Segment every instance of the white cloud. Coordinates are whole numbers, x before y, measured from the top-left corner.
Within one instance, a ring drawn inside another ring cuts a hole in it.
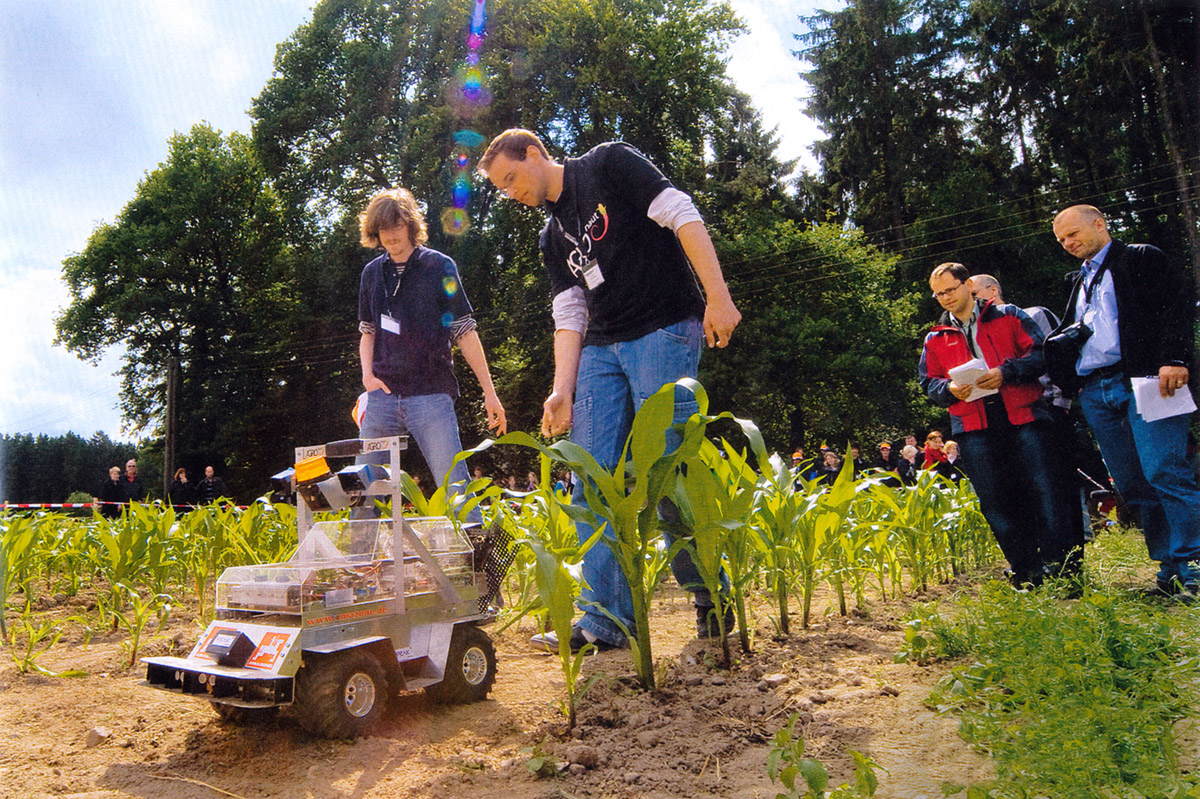
[[[6,356],[6,377],[0,381],[0,431],[7,433],[35,433],[60,434],[71,430],[85,437],[102,430],[115,439],[119,438],[120,421],[116,406],[118,379],[112,375],[119,367],[120,353],[108,353],[96,367],[81,361],[61,347],[52,344],[55,334],[54,319],[67,300],[67,292],[56,272],[39,267],[23,268],[6,262],[3,278],[7,312],[0,314],[0,340],[20,343]]]
[[[238,0],[73,0],[71,5],[0,0],[0,93],[5,108],[0,118],[0,284],[6,312],[0,316],[0,333],[6,343],[6,373],[0,380],[0,433],[93,434],[97,429],[119,438],[120,421],[117,410],[119,351],[108,352],[96,367],[53,345],[55,317],[69,300],[61,278],[61,263],[68,255],[82,250],[95,226],[113,221],[135,194],[138,181],[167,157],[167,138],[205,120],[224,132],[250,131],[249,105],[271,75],[275,48],[311,16],[309,0],[273,0],[247,4]]]
[[[732,0],[733,8],[750,30],[738,38],[730,48],[727,71],[737,87],[752,97],[768,128],[775,127],[780,144],[779,155],[782,160],[800,159],[799,167],[816,168],[809,146],[821,135],[816,123],[803,113],[808,86],[799,75],[803,65],[791,52],[799,47],[793,36],[801,30],[800,16],[813,14],[815,0],[780,4],[771,0]]]

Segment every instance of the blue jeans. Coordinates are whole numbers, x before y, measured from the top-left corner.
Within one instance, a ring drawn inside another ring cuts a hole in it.
[[[570,439],[588,451],[604,469],[614,468],[631,430],[633,418],[643,402],[667,383],[697,375],[704,330],[699,320],[691,319],[655,331],[634,341],[586,347],[581,352]],[[599,541],[585,554],[581,570],[588,587],[581,592],[583,615],[576,625],[604,641],[617,646],[625,644],[625,635],[611,619],[583,602],[595,602],[634,631],[632,598],[629,585],[610,547]],[[697,606],[712,607],[712,601],[689,554],[682,549],[670,564],[678,584],[695,593]],[[698,411],[698,404],[691,392],[676,387],[674,422],[682,422]],[[583,478],[578,478],[571,497],[576,505],[585,505]],[[678,519],[678,510],[666,501],[660,505],[660,516]],[[595,532],[589,525],[576,525],[581,544]],[[681,443],[678,434],[669,430],[666,445],[669,452]]]
[[[407,433],[413,438],[432,473],[438,487],[442,486],[453,459],[462,449],[453,401],[448,394],[437,394],[403,397],[380,390],[370,391],[360,431],[361,438],[385,437]],[[460,461],[449,474],[450,484],[465,483],[469,479],[465,461]],[[357,463],[387,463],[387,452],[381,452],[358,456]],[[483,520],[477,506],[467,515],[467,521],[477,523]],[[454,492],[447,490],[448,500]]]
[[[1068,454],[1057,450],[1050,421],[1036,421],[1020,425],[1003,425],[955,435],[960,446],[963,468],[980,500],[980,508],[1018,581],[1039,585],[1046,570],[1055,573],[1076,563],[1084,542],[1080,524],[1071,516],[1079,514],[1069,487],[1062,478],[1063,472],[1057,462]]]
[[[1115,488],[1126,504],[1138,510],[1149,556],[1160,564],[1158,581],[1166,583],[1177,577],[1184,582],[1200,580],[1200,571],[1195,562],[1200,560],[1200,490],[1186,457],[1186,439],[1191,415],[1183,414],[1148,423],[1137,414],[1131,388],[1123,377],[1118,374],[1086,379],[1078,401],[1097,441],[1106,466],[1115,483]]]

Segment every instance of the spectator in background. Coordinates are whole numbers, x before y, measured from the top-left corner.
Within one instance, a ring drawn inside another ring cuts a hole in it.
[[[938,463],[945,461],[946,457],[944,450],[943,436],[941,432],[937,430],[931,430],[927,436],[924,448],[924,459],[922,468],[929,469],[935,468]]]
[[[864,458],[862,458],[860,448],[857,443],[851,443],[849,447],[850,452],[850,456],[852,460],[854,473],[854,477],[857,478],[870,467]]]
[[[1014,586],[1040,585],[1047,571],[1065,570],[1068,554],[1083,543],[1072,538],[1070,520],[1063,517],[1064,502],[1060,501],[1050,420],[1038,378],[1044,373],[1043,334],[1031,317],[1017,306],[978,301],[971,295],[966,267],[958,263],[943,263],[932,271],[928,284],[944,312],[925,338],[917,372],[922,388],[933,403],[949,411],[953,430],[962,450],[962,466],[979,496],[980,508],[1009,564]],[[961,385],[951,379],[949,371],[975,357],[984,359],[989,370],[972,383]],[[998,389],[997,393],[973,398],[976,389]]]
[[[224,481],[216,475],[213,467],[210,465],[205,467],[205,478],[197,485],[195,496],[199,504],[208,504],[221,498],[230,496],[230,492]]]
[[[186,512],[194,502],[194,496],[193,485],[189,483],[186,468],[181,467],[176,470],[173,481],[168,492],[168,501],[175,509],[177,513]]]
[[[140,502],[144,500],[146,495],[145,489],[138,477],[137,470],[137,463],[135,459],[131,459],[126,463],[125,470],[125,474],[121,481],[123,496],[123,500],[127,502]]]
[[[822,463],[819,468],[819,472],[822,482],[831,486],[835,481],[842,467],[843,460],[839,454],[831,448],[824,450],[822,458]]]
[[[881,441],[878,446],[878,453],[874,465],[875,468],[885,471],[896,471],[896,461],[892,455],[892,448],[890,442],[886,441]]]
[[[959,444],[955,441],[951,440],[946,442],[944,448],[945,460],[938,462],[934,468],[938,474],[950,480],[956,484],[960,481],[963,475],[958,465],[959,455]]]
[[[537,473],[528,470],[525,490],[530,492],[538,490],[539,486],[539,479]]]
[[[896,470],[901,482],[905,485],[914,485],[916,482],[918,467],[916,461],[919,451],[915,445],[907,444],[901,449],[901,456],[896,465]]]
[[[1111,237],[1103,214],[1091,205],[1072,205],[1053,219],[1053,236],[1072,257],[1082,262],[1063,321],[1067,325],[1083,320],[1093,331],[1082,347],[1073,371],[1080,387],[1079,402],[1119,494],[1126,503],[1140,512],[1143,532],[1150,557],[1160,563],[1155,590],[1170,595],[1200,593],[1200,486],[1186,460],[1186,438],[1192,415],[1186,412],[1148,422],[1137,411],[1131,388],[1131,378],[1154,376],[1161,398],[1172,398],[1178,390],[1186,393],[1194,354],[1195,286],[1192,270],[1152,245],[1124,243]]]
[[[102,487],[94,500],[100,506],[99,511],[102,516],[109,519],[120,518],[122,505],[126,500],[124,489],[122,485],[121,470],[119,466],[114,466],[109,469],[109,478]]]
[[[820,477],[820,472],[815,462],[811,459],[806,460],[804,450],[802,446],[796,446],[792,455],[792,469],[796,476],[794,483],[794,487],[798,490],[802,488],[802,481],[811,481]]]
[[[981,301],[1001,304],[1005,302],[1002,296],[1000,284],[996,278],[987,274],[978,274],[969,278],[968,285],[973,297]]]
[[[967,282],[973,297],[980,301],[1001,304],[1006,302],[1003,297],[1001,284],[995,277],[985,274],[979,274],[971,277]],[[1022,309],[1033,318],[1045,336],[1049,336],[1058,326],[1059,320],[1052,312],[1041,306],[1031,306]]]
[[[1074,430],[1076,425],[1071,417],[1071,401],[1063,396],[1061,389],[1052,382],[1048,375],[1043,374],[1039,379],[1043,392],[1043,398],[1051,417],[1053,446],[1062,456],[1055,458],[1056,473],[1055,478],[1060,482],[1056,497],[1068,505],[1063,511],[1072,522],[1072,538],[1080,542],[1090,539],[1090,521],[1086,510],[1088,487],[1078,476],[1079,454]],[[972,276],[967,282],[973,297],[980,301],[1005,304],[1001,283],[991,275],[980,274]],[[1022,308],[1034,320],[1045,337],[1050,336],[1059,326],[1059,319],[1053,312],[1041,305]],[[1068,556],[1067,571],[1078,572],[1078,565],[1075,561],[1082,558],[1082,544]]]

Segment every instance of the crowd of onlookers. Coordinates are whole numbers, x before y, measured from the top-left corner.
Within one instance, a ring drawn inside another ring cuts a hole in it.
[[[847,456],[830,446],[822,445],[819,454],[813,458],[806,458],[803,447],[797,446],[792,455],[792,466],[805,481],[819,480],[831,485],[843,468],[848,457],[850,461],[854,478],[873,470],[895,485],[914,485],[921,469],[932,470],[956,483],[964,477],[959,458],[959,445],[953,440],[947,441],[939,430],[931,430],[926,436],[924,444],[919,447],[916,435],[907,435],[902,445],[887,440],[879,442],[875,456],[870,459],[862,453],[858,443],[850,442]]]
[[[138,475],[136,459],[130,459],[126,464],[124,474],[118,465],[109,468],[109,480],[104,483],[94,500],[103,516],[110,519],[120,517],[123,507],[132,502],[143,502],[148,494]],[[168,502],[179,512],[185,512],[194,506],[209,503],[232,495],[224,480],[215,475],[212,465],[205,468],[205,478],[197,483],[191,483],[186,468],[177,469],[168,492]]]

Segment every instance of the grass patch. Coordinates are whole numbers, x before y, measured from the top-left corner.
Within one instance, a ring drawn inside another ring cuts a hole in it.
[[[923,662],[946,659],[959,660],[927,700],[930,707],[959,716],[962,737],[993,755],[998,779],[984,786],[946,786],[947,795],[1001,798],[1048,797],[1063,799],[1200,797],[1200,779],[1177,754],[1176,723],[1195,714],[1200,693],[1200,608],[1173,601],[1151,599],[1129,589],[1150,572],[1140,534],[1116,531],[1103,533],[1088,549],[1088,584],[1079,600],[1068,600],[1052,585],[1023,594],[998,581],[986,583],[975,596],[962,595],[915,609],[907,621],[906,646],[898,657]]]

